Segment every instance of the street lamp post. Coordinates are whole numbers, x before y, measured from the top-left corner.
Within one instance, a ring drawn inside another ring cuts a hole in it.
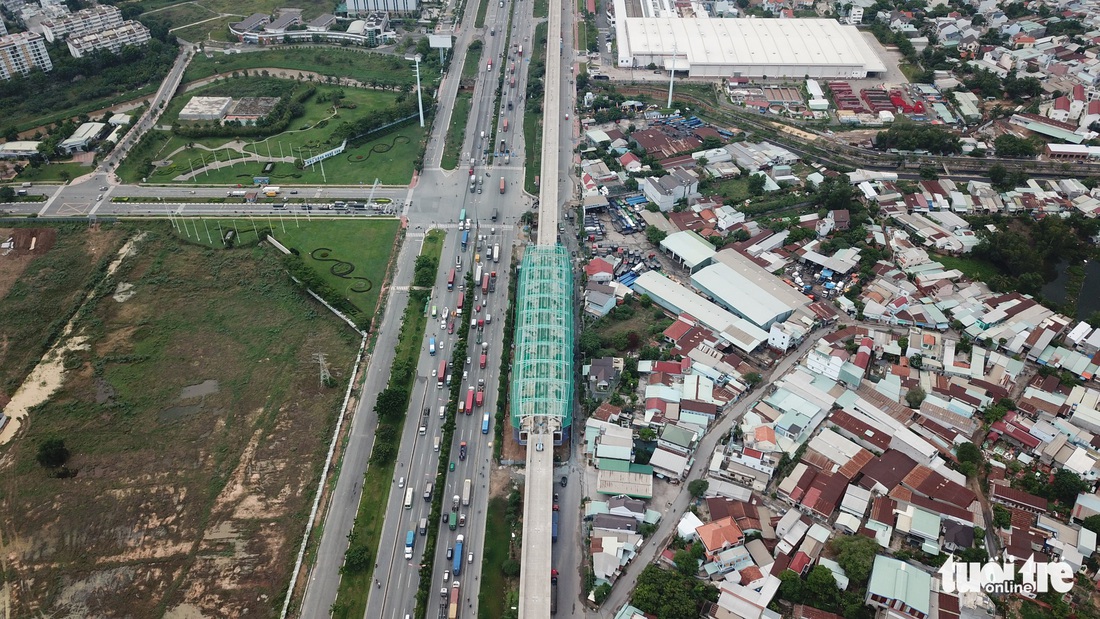
[[[405,60],[411,60],[415,62],[415,71],[417,86],[417,94],[419,113],[419,120],[421,129],[425,126],[420,80],[419,63],[422,58],[421,54],[416,54],[413,56],[406,56]]]

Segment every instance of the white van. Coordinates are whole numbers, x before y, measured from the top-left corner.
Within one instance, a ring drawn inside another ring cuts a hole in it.
[[[436,436],[434,440],[434,451],[438,452],[440,450],[440,446],[441,440],[439,436]]]
[[[445,405],[441,405],[439,408],[439,415],[441,419],[445,418]]]
[[[425,436],[426,434],[426,426],[422,425],[419,428],[418,432],[420,436]]]
[[[431,309],[431,315],[434,319],[437,315],[437,306],[433,305]]]

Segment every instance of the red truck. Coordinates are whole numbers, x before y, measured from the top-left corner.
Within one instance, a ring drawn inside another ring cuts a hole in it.
[[[465,404],[465,412],[467,415],[471,415],[474,404],[475,394],[474,387],[470,386],[468,391]],[[480,393],[477,393],[477,398],[480,406],[481,397],[482,397]]]
[[[503,123],[503,132],[507,132],[508,130],[509,124],[509,120],[504,118]]]
[[[505,192],[505,187],[506,185],[504,177],[501,177],[499,186],[500,188],[500,194],[504,194]]]
[[[483,275],[481,283],[482,295],[487,295],[490,291],[490,275],[488,274]]]
[[[480,357],[480,367],[481,369],[485,369],[487,360],[487,355],[485,354],[481,354]]]

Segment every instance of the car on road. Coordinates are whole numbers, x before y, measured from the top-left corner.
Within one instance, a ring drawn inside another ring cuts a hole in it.
[[[432,377],[437,377],[438,370],[434,368],[432,370]]]
[[[481,307],[483,307],[479,304],[475,306],[475,313],[479,313],[481,311]]]
[[[453,559],[453,549],[452,547],[448,547],[446,553],[446,558],[449,560]]]
[[[404,488],[405,486],[405,478],[403,477],[401,477],[398,483],[398,487],[400,488]]]
[[[289,193],[293,195],[297,195],[298,193],[298,191],[296,190],[291,190]]]
[[[443,577],[444,584],[450,581],[450,577],[451,573],[450,570],[445,570]]]
[[[468,556],[468,563],[472,564],[472,563],[474,559],[474,555],[471,551]]]
[[[544,450],[544,447],[542,442],[538,442],[536,445],[536,451],[540,452]]]
[[[566,476],[562,476],[560,480],[560,484],[562,487],[566,487],[568,482],[568,478]]]
[[[456,467],[455,463],[453,461],[449,463],[449,470],[450,472],[454,472]]]
[[[452,320],[448,325],[447,329],[449,334],[453,334],[454,330],[454,321]]]

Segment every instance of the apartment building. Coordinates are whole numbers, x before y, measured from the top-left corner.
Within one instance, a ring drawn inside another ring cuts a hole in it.
[[[93,7],[78,11],[62,18],[43,21],[40,27],[43,35],[49,42],[82,36],[90,33],[99,32],[119,27],[123,24],[123,18],[119,9],[109,5],[98,5]]]
[[[99,32],[95,32],[76,37],[70,37],[66,42],[72,56],[78,58],[94,50],[105,49],[117,54],[125,45],[143,45],[150,40],[150,34],[148,28],[136,21],[127,21],[117,27]]]
[[[0,37],[0,79],[7,80],[16,74],[26,75],[32,68],[37,68],[47,72],[53,70],[52,62],[47,52],[43,37],[37,33],[23,32]]]

